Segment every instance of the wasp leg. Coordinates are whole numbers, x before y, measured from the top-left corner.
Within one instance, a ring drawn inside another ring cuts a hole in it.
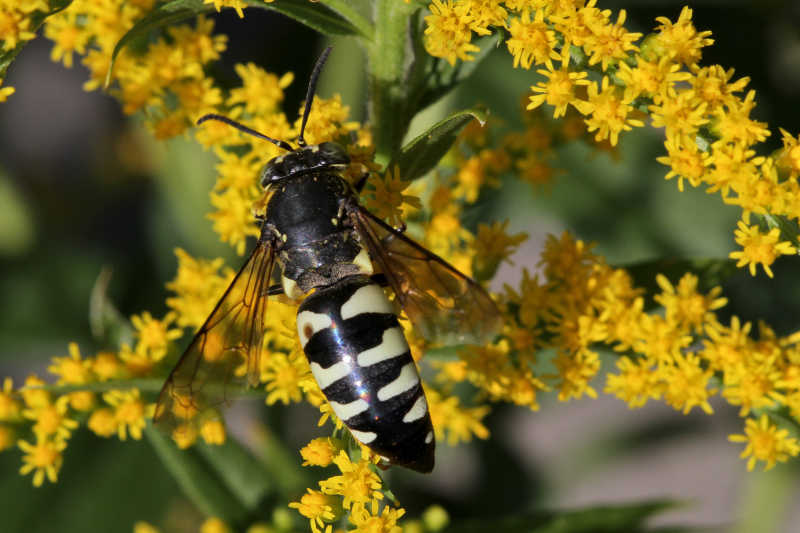
[[[375,283],[382,287],[384,287],[389,286],[389,282],[385,274],[381,273],[378,273],[371,276],[371,280]]]
[[[369,172],[367,172],[355,183],[354,188],[357,193],[361,193],[361,192],[366,184],[367,180],[369,176]]]
[[[267,295],[271,296],[284,294],[284,290],[283,289],[282,284],[275,284],[270,286],[267,290]]]

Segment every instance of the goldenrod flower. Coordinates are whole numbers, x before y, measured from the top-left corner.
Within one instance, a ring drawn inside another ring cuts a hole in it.
[[[486,279],[495,272],[498,266],[505,261],[510,261],[510,257],[516,250],[529,236],[523,232],[512,235],[506,233],[509,221],[505,220],[504,222],[495,222],[489,225],[479,224],[474,246],[475,250],[475,275],[477,279]]]
[[[178,248],[174,251],[178,259],[178,266],[176,275],[173,281],[167,283],[166,288],[177,295],[166,299],[167,306],[177,313],[176,323],[181,327],[199,328],[202,324],[233,278],[233,272],[229,269],[224,269],[220,275],[220,270],[225,262],[220,258],[213,260],[195,259],[182,249]]]
[[[679,281],[675,288],[663,274],[657,274],[656,281],[662,290],[661,294],[655,296],[654,300],[664,307],[667,321],[675,324],[680,328],[688,328],[699,334],[706,328],[716,326],[717,320],[714,311],[726,305],[728,299],[719,296],[723,290],[719,287],[713,287],[705,296],[697,291],[698,276],[687,272]]]
[[[178,329],[169,329],[170,324],[175,320],[175,314],[169,313],[161,320],[153,318],[150,313],[146,311],[140,315],[135,315],[131,317],[131,322],[136,331],[135,334],[138,340],[136,348],[136,353],[146,353],[153,362],[158,362],[166,355],[168,348],[170,342],[181,337],[183,333]]]
[[[405,510],[401,508],[393,508],[386,505],[379,512],[379,503],[375,500],[373,500],[370,508],[364,508],[356,509],[350,516],[350,522],[357,526],[353,532],[366,533],[401,533],[404,529],[398,525],[397,521],[405,514]]]
[[[325,467],[331,464],[334,458],[341,448],[329,438],[316,438],[312,440],[305,447],[301,448],[300,453],[303,459],[303,466],[316,466]]]
[[[642,34],[628,32],[624,26],[626,15],[625,10],[620,10],[615,24],[606,24],[598,27],[586,40],[584,48],[590,56],[588,65],[593,65],[599,62],[604,72],[611,62],[620,62],[628,57],[628,53],[639,49],[633,42],[638,40]]]
[[[214,445],[222,445],[226,440],[226,431],[225,426],[222,421],[216,418],[210,418],[212,419],[204,420],[200,427],[200,435],[207,444]]]
[[[33,409],[44,407],[51,403],[51,393],[41,388],[41,387],[47,384],[36,375],[30,375],[26,378],[24,386],[20,389],[20,393],[26,406]]]
[[[289,508],[295,508],[302,515],[309,519],[311,528],[314,533],[330,533],[331,529],[330,525],[326,526],[325,522],[333,522],[336,518],[335,508],[338,507],[336,499],[332,496],[311,489],[307,489],[307,493],[302,496],[299,502],[293,502],[289,503]]]
[[[716,393],[717,389],[709,388],[709,381],[713,375],[713,371],[703,368],[701,359],[695,354],[689,353],[685,355],[676,353],[673,357],[674,364],[668,365],[660,365],[659,374],[665,382],[664,397],[666,403],[688,415],[693,407],[698,406],[707,414],[712,414],[713,410],[708,401],[709,397]]]
[[[215,517],[208,517],[203,523],[200,528],[200,533],[231,533],[231,530],[225,522],[219,518]]]
[[[267,71],[252,63],[238,64],[234,67],[236,72],[242,80],[242,86],[231,90],[230,95],[226,102],[227,105],[232,107],[242,103],[245,112],[256,115],[264,115],[275,112],[283,101],[284,97],[283,90],[291,84],[294,78],[293,73],[289,72],[280,77]],[[252,182],[252,173],[250,177]]]
[[[114,415],[118,425],[117,432],[119,440],[126,440],[128,433],[135,440],[141,439],[143,430],[146,424],[147,419],[152,418],[155,408],[154,404],[147,405],[141,400],[139,390],[133,389],[128,391],[113,390],[104,394],[103,398],[108,404],[114,408]]]
[[[696,65],[702,56],[701,48],[709,46],[715,41],[709,38],[712,32],[708,31],[697,32],[691,20],[692,10],[688,7],[683,7],[677,22],[673,23],[666,17],[657,17],[656,20],[661,24],[655,29],[659,32],[656,38],[659,46],[663,48],[670,57],[686,65]]]
[[[451,65],[455,65],[456,59],[467,60],[472,60],[470,53],[479,51],[478,47],[470,43],[472,31],[475,20],[469,12],[469,3],[450,0],[433,0],[429,7],[431,14],[425,17],[426,26],[424,42],[426,50],[431,56],[443,58],[448,61]]]
[[[23,457],[23,466],[19,469],[20,474],[25,475],[33,472],[33,485],[37,487],[41,486],[46,476],[49,481],[53,483],[57,481],[57,476],[63,462],[63,457],[61,452],[65,449],[67,445],[66,441],[58,439],[54,440],[38,435],[36,439],[36,444],[32,444],[24,440],[18,441],[18,446],[25,454]]]
[[[617,361],[616,365],[621,374],[607,374],[607,381],[604,392],[614,395],[627,403],[630,408],[636,408],[644,406],[649,399],[660,399],[663,392],[663,383],[659,375],[655,370],[653,363],[645,359],[632,359],[624,355]]]
[[[67,9],[59,13],[50,17],[45,28],[45,36],[53,41],[55,44],[51,52],[51,60],[56,61],[63,61],[64,66],[68,68],[72,66],[73,61],[72,57],[74,52],[82,55],[86,53],[86,47],[91,36],[89,33],[84,31],[78,21],[78,16],[75,10]]]
[[[69,396],[62,396],[52,403],[34,408],[25,410],[22,413],[24,417],[36,422],[33,427],[34,432],[38,435],[48,438],[54,436],[58,439],[66,441],[70,436],[71,432],[78,427],[78,422],[68,417],[67,412],[69,401]]]
[[[0,87],[0,103],[6,102],[9,96],[15,93],[15,88],[10,86],[5,87]],[[0,86],[2,86],[4,80],[0,77]]]
[[[769,470],[774,467],[777,462],[784,462],[800,453],[800,446],[796,438],[790,437],[787,429],[780,429],[771,422],[766,414],[762,414],[758,421],[749,417],[745,424],[745,434],[734,434],[729,436],[730,442],[744,442],[748,444],[739,457],[748,458],[747,467],[751,472],[759,460],[766,463],[765,470]]]
[[[596,141],[609,140],[612,146],[617,145],[619,134],[623,131],[630,131],[634,126],[639,127],[645,125],[641,120],[629,117],[634,111],[630,101],[625,98],[615,86],[609,86],[609,77],[604,77],[599,90],[596,83],[590,84],[588,88],[588,105],[591,110],[590,115],[586,118],[587,132],[598,131],[594,137]]]
[[[413,209],[420,209],[422,204],[417,196],[403,194],[404,190],[410,186],[411,182],[405,180],[400,176],[399,168],[395,166],[382,176],[370,181],[374,189],[368,198],[367,207],[377,216],[385,220],[391,225],[399,226],[403,223],[404,205],[407,205]]]
[[[122,362],[115,353],[103,351],[96,354],[94,358],[90,360],[92,369],[99,381],[105,381],[113,379],[119,379],[123,377],[127,374],[127,370]]]
[[[796,253],[796,249],[789,241],[778,242],[780,238],[780,229],[774,228],[765,234],[761,232],[758,226],[749,226],[743,221],[739,221],[738,228],[735,232],[737,242],[744,249],[729,253],[730,258],[737,259],[737,268],[748,264],[751,275],[755,276],[757,264],[761,264],[766,274],[772,279],[773,273],[770,266],[780,255]]]
[[[142,521],[137,521],[133,527],[133,533],[160,533],[160,530],[156,527],[146,522]]]
[[[664,143],[669,155],[656,158],[657,162],[670,166],[670,170],[664,178],[668,180],[678,175],[678,190],[684,191],[683,183],[685,178],[693,188],[700,185],[702,180],[706,175],[707,166],[710,164],[711,158],[708,154],[699,150],[696,144],[686,137],[681,138],[669,136]]]
[[[2,389],[0,392],[0,421],[16,421],[20,418],[22,411],[22,407],[18,399],[20,395],[19,392],[15,392],[13,388],[13,379],[7,376],[3,381]]]
[[[591,107],[577,96],[579,87],[590,85],[586,72],[575,72],[569,70],[569,48],[565,46],[562,51],[560,68],[555,70],[551,62],[545,64],[546,69],[540,69],[536,72],[547,79],[530,87],[534,93],[540,93],[529,97],[529,103],[525,109],[531,110],[535,109],[545,102],[554,107],[553,118],[559,118],[565,115],[568,105],[572,105],[583,114],[587,114],[591,111]]]
[[[311,373],[305,355],[298,350],[293,350],[289,355],[279,352],[273,352],[264,362],[264,367],[261,373],[261,381],[265,383],[268,394],[266,398],[266,404],[271,405],[279,401],[284,404],[292,402],[299,402],[302,398],[302,390],[301,386],[302,380]]]
[[[471,408],[460,407],[460,399],[456,396],[444,397],[435,390],[429,388],[425,391],[437,441],[442,441],[446,439],[447,443],[452,446],[460,442],[469,442],[473,436],[486,440],[489,436],[489,430],[480,422],[490,411],[489,406],[482,406]]]
[[[248,6],[246,4],[243,0],[204,0],[204,4],[213,4],[218,13],[222,7],[229,7],[234,9],[239,17],[240,18],[244,17],[243,9]],[[267,1],[272,1],[270,0],[264,0]]]
[[[526,8],[521,17],[515,17],[511,19],[508,29],[510,37],[506,42],[509,51],[514,58],[513,67],[521,66],[525,69],[529,69],[533,63],[537,65],[543,64],[552,70],[552,60],[561,58],[560,54],[555,50],[556,44],[555,32],[548,27],[544,20],[544,9],[537,10],[532,21],[529,12]]]
[[[372,500],[383,500],[383,495],[380,491],[382,484],[379,477],[373,471],[371,462],[363,458],[357,464],[351,461],[346,452],[342,450],[332,459],[341,472],[341,475],[331,477],[320,482],[320,488],[324,494],[344,496],[342,506],[349,510],[361,508]]]
[[[118,433],[119,423],[112,409],[103,407],[94,411],[89,418],[87,425],[89,429],[99,436],[107,438]]]

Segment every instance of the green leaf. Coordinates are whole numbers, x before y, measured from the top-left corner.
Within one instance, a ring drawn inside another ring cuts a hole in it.
[[[329,35],[360,35],[367,38],[372,38],[371,31],[366,28],[356,27],[353,23],[336,11],[327,6],[305,0],[281,0],[267,4],[261,0],[244,0],[247,6],[279,12],[322,34]],[[333,5],[345,4],[341,2],[325,2]],[[355,18],[351,11],[350,16]]]
[[[374,37],[374,27],[369,19],[363,16],[358,10],[349,0],[317,0],[322,4],[326,6],[346,20],[356,28],[362,36],[370,40]]]
[[[108,296],[108,288],[112,274],[110,269],[103,268],[97,278],[91,292],[89,306],[89,323],[92,334],[100,346],[118,349],[123,344],[133,345],[134,329],[130,323],[117,309]]]
[[[572,511],[542,511],[514,516],[467,521],[453,524],[444,531],[447,533],[511,533],[515,532],[534,533],[634,533],[650,531],[644,524],[653,515],[680,504],[672,501],[659,500],[630,504],[601,506]],[[691,531],[686,528],[672,528],[671,531]]]
[[[171,474],[186,495],[204,515],[218,517],[229,524],[244,524],[249,514],[246,501],[239,498],[239,493],[232,491],[228,485],[228,480],[223,477],[201,452],[193,448],[181,451],[170,438],[154,428],[149,424],[145,431],[146,436],[164,465]]]
[[[480,109],[469,109],[456,112],[436,124],[403,147],[396,159],[391,162],[389,168],[398,166],[402,177],[407,180],[412,180],[422,176],[435,167],[453,144],[462,128],[472,120],[476,119],[483,125],[486,120],[486,112]]]
[[[259,0],[245,0],[246,7],[251,7],[279,12],[325,35],[362,35],[367,28],[360,29],[341,15],[325,6],[310,3],[306,0],[283,0],[269,4]],[[160,6],[138,21],[117,43],[113,51],[105,82],[106,87],[110,84],[111,76],[116,59],[123,48],[136,39],[146,36],[151,31],[200,15],[215,11],[213,4],[206,4],[201,0],[173,0]]]

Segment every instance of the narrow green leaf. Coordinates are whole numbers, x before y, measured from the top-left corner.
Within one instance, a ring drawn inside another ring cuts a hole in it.
[[[112,54],[104,85],[108,87],[116,60],[123,48],[135,39],[145,36],[152,31],[201,14],[211,12],[215,7],[211,4],[204,4],[202,0],[173,0],[160,6],[141,19],[137,21],[131,29],[122,36],[115,46]]]
[[[646,520],[656,514],[681,504],[673,501],[659,500],[630,504],[602,506],[571,511],[542,511],[506,517],[467,521],[453,524],[446,529],[446,533],[517,533],[635,533],[649,531],[645,524]],[[679,528],[672,531],[690,531],[690,529]]]
[[[91,292],[89,306],[89,323],[92,334],[100,346],[112,348],[118,348],[123,344],[132,345],[134,329],[130,323],[117,309],[108,296],[108,288],[112,274],[110,269],[103,268],[97,278]]]
[[[247,6],[279,12],[322,34],[329,35],[360,35],[369,39],[373,38],[368,28],[359,28],[339,13],[324,5],[306,0],[281,0],[267,4],[261,0],[244,0]]]
[[[226,482],[200,452],[196,449],[180,450],[170,438],[154,428],[149,424],[145,431],[146,436],[164,465],[177,482],[185,494],[202,513],[209,516],[216,516],[230,524],[243,524],[249,512],[246,503],[238,498],[238,495],[230,490]]]
[[[390,168],[398,166],[402,177],[407,180],[411,180],[421,177],[436,166],[453,144],[462,128],[472,120],[477,119],[481,124],[485,123],[486,117],[485,111],[478,109],[470,109],[456,112],[436,124],[413,140],[401,149],[398,157],[390,163]]]
[[[260,461],[256,458],[232,436],[228,435],[224,444],[220,445],[209,445],[201,443],[196,444],[195,447],[232,494],[251,512],[257,510],[260,502],[274,491],[273,485],[270,481],[271,476]]]
[[[369,19],[363,16],[353,4],[347,0],[320,0],[318,1],[340,15],[355,27],[357,28],[360,34],[370,40],[374,37],[374,27]]]
[[[360,29],[338,13],[325,6],[310,3],[306,0],[281,0],[280,2],[266,3],[261,0],[245,0],[245,6],[279,12],[321,33],[329,35],[363,35],[369,39],[372,35],[364,35],[361,31],[368,31],[367,28]],[[200,0],[173,0],[160,6],[138,21],[115,45],[105,80],[105,86],[108,87],[116,60],[122,49],[135,39],[146,36],[149,32],[203,14],[215,11],[213,4],[207,4]]]

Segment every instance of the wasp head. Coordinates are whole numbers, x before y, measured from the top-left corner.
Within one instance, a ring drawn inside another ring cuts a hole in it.
[[[260,184],[264,188],[283,179],[298,175],[326,170],[339,170],[350,163],[350,158],[342,146],[333,142],[325,142],[315,145],[303,146],[283,155],[274,158],[265,165],[260,175]]]

